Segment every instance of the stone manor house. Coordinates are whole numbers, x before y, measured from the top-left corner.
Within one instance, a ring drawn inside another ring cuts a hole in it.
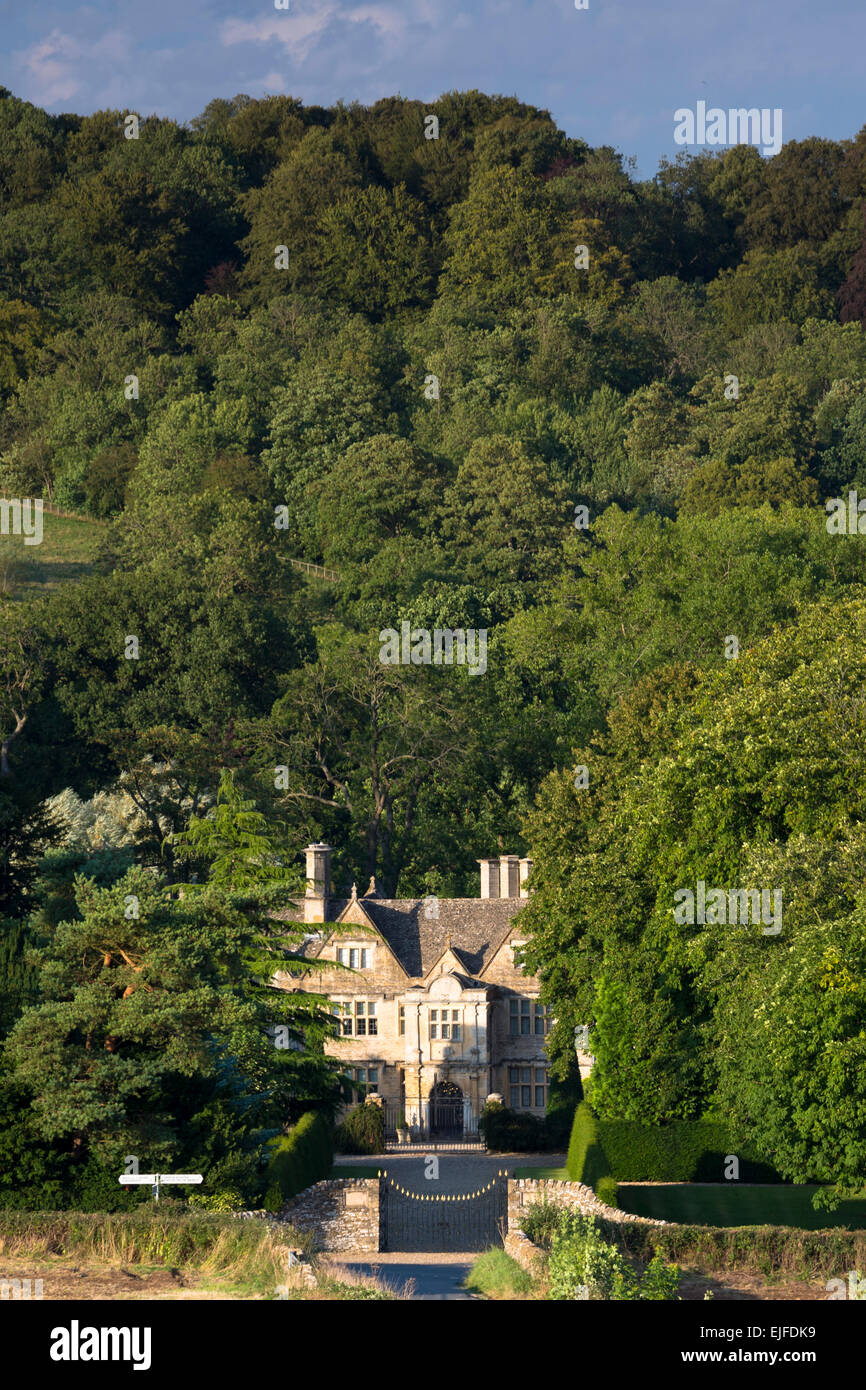
[[[331,896],[331,846],[313,843],[306,850],[307,893],[296,914],[309,926],[304,953],[335,966],[299,977],[279,976],[281,985],[329,995],[340,1023],[341,1039],[328,1044],[331,1053],[341,1058],[352,1084],[347,1106],[374,1092],[383,1098],[387,1130],[392,1133],[402,1115],[416,1137],[460,1140],[476,1136],[478,1116],[489,1094],[497,1093],[509,1107],[543,1115],[548,1098],[548,1067],[545,1045],[551,1022],[546,1007],[539,1002],[539,981],[524,972],[515,953],[524,939],[515,918],[528,895],[525,885],[532,861],[509,854],[481,860],[479,898],[394,900],[381,897],[373,879],[362,897],[353,886],[349,899]]]

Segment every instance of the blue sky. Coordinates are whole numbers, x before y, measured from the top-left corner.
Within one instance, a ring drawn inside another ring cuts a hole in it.
[[[674,110],[705,100],[710,106],[783,108],[784,141],[814,134],[834,138],[853,136],[866,122],[866,0],[590,0],[588,11],[575,11],[574,0],[291,0],[289,11],[276,11],[273,0],[98,0],[79,6],[72,0],[0,0],[0,82],[19,96],[55,112],[121,107],[187,121],[216,96],[287,92],[309,103],[330,104],[339,99],[368,102],[396,93],[430,102],[442,91],[471,88],[509,94],[547,108],[567,133],[635,155],[639,174],[651,177],[661,156],[675,157]]]

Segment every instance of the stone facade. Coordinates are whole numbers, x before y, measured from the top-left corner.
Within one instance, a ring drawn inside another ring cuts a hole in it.
[[[314,844],[307,849],[307,893],[302,905],[283,915],[306,923],[305,954],[321,963],[332,962],[334,967],[311,971],[308,976],[277,976],[282,987],[328,994],[343,1033],[328,1049],[342,1060],[353,1084],[347,1106],[374,1092],[382,1096],[389,1131],[402,1112],[417,1137],[433,1137],[443,1114],[464,1139],[477,1135],[477,1118],[489,1093],[499,1092],[508,1106],[542,1115],[546,1107],[548,1084],[546,1041],[551,1019],[539,999],[539,980],[522,969],[517,952],[525,937],[517,916],[526,899],[530,861],[507,855],[481,862],[481,896],[471,899],[394,900],[380,897],[373,879],[365,895],[338,899],[331,894],[330,847]]]

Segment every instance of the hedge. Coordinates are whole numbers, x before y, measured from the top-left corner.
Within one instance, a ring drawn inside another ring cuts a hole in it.
[[[577,1109],[569,1148],[568,1167],[571,1178],[594,1187],[599,1178],[610,1174],[619,1182],[659,1181],[680,1182],[690,1181],[721,1182],[725,1180],[726,1155],[736,1154],[739,1159],[739,1180],[747,1182],[777,1182],[782,1180],[774,1169],[732,1143],[724,1124],[712,1121],[681,1121],[662,1126],[648,1126],[635,1121],[598,1119],[586,1101]]]
[[[272,1156],[265,1175],[264,1188],[266,1193],[276,1185],[283,1200],[287,1200],[318,1181],[329,1176],[333,1162],[333,1143],[331,1123],[321,1112],[307,1112],[296,1123],[289,1134],[272,1142]]]
[[[595,1189],[600,1179],[612,1176],[609,1162],[599,1137],[597,1119],[588,1102],[584,1101],[576,1109],[569,1146],[566,1166],[571,1179],[585,1184]]]
[[[545,1119],[547,1140],[552,1149],[560,1150],[567,1148],[577,1106],[584,1100],[584,1096],[578,1064],[576,1058],[572,1058],[569,1065],[568,1073],[564,1079],[551,1078]]]

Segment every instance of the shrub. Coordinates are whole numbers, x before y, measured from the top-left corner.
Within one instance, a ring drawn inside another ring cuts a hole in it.
[[[621,1301],[635,1296],[635,1277],[622,1253],[603,1239],[594,1220],[565,1209],[561,1214],[559,1228],[552,1237],[549,1267],[551,1300],[562,1300],[582,1298]]]
[[[242,1210],[246,1204],[243,1195],[235,1189],[228,1188],[212,1193],[194,1193],[189,1196],[188,1203],[191,1207],[198,1207],[206,1211],[219,1212],[229,1212]]]
[[[641,1275],[614,1241],[606,1239],[597,1221],[571,1209],[559,1209],[550,1242],[550,1298],[557,1300],[584,1298],[591,1300],[632,1301],[663,1301],[679,1299],[680,1269],[674,1264],[669,1263],[657,1252]],[[531,1223],[524,1221],[524,1230]]]
[[[599,1200],[608,1206],[614,1208],[618,1207],[618,1195],[617,1182],[612,1176],[608,1175],[600,1178],[597,1183],[595,1189],[595,1193]]]
[[[378,1154],[384,1152],[385,1147],[384,1126],[384,1115],[382,1107],[371,1104],[360,1104],[353,1109],[337,1129],[335,1137],[335,1146],[338,1152],[346,1154]]]
[[[299,1119],[289,1134],[272,1142],[272,1157],[265,1174],[263,1186],[268,1193],[276,1184],[284,1201],[329,1175],[333,1160],[333,1143],[330,1123],[321,1112],[308,1112]]]
[[[553,1236],[558,1229],[563,1208],[553,1202],[544,1199],[527,1207],[521,1219],[521,1227],[530,1241],[546,1250],[550,1249]]]
[[[484,1107],[479,1120],[479,1127],[489,1150],[505,1152],[531,1152],[549,1148],[545,1121],[527,1112],[515,1111],[495,1102]]]

